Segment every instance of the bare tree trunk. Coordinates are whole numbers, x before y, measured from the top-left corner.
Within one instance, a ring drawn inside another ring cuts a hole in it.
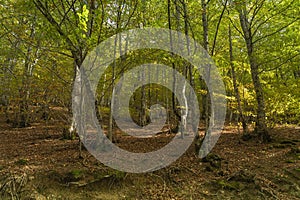
[[[67,48],[71,52],[74,63],[74,73],[73,84],[77,81],[81,81],[80,79],[81,73],[80,69],[86,55],[87,55],[89,47],[87,45],[86,41],[91,38],[93,33],[95,32],[97,33],[98,43],[99,43],[102,29],[103,21],[103,13],[99,32],[94,30],[95,18],[96,14],[95,10],[97,9],[96,2],[95,0],[85,2],[89,7],[89,14],[87,24],[88,29],[85,33],[86,37],[84,38],[79,36],[75,31],[68,30],[72,32],[69,32],[63,29],[64,25],[69,25],[78,24],[77,15],[80,10],[74,7],[76,1],[72,1],[72,3],[61,0],[57,2],[52,2],[55,6],[59,7],[61,4],[63,8],[63,12],[59,12],[59,16],[55,16],[50,9],[47,2],[39,0],[34,0],[33,2],[36,7],[61,37],[65,41]],[[74,112],[69,129],[69,135],[75,134],[76,130],[76,118],[78,117]],[[69,18],[68,13],[73,13],[74,17],[73,19]],[[76,41],[71,39],[71,35],[76,36]],[[76,88],[75,92],[79,92],[78,95],[80,95],[80,89]],[[80,146],[80,157],[81,155],[81,143],[79,140]],[[59,21],[59,17],[64,20]],[[103,6],[101,11],[104,11]]]
[[[113,131],[113,125],[114,127],[113,120],[113,112],[115,105],[114,106],[115,92],[114,88],[116,77],[116,60],[117,48],[118,40],[119,40],[119,44],[121,44],[121,39],[123,38],[119,37],[118,39],[117,35],[115,38],[114,49],[113,56],[114,54],[114,60],[112,72],[112,85],[111,83],[112,90],[111,88],[112,97],[110,103],[110,107],[109,122],[109,126],[108,135],[110,140],[112,141],[114,140]],[[119,31],[121,18],[122,12],[122,3],[119,3],[118,6],[116,24],[116,30]],[[121,51],[121,45],[118,46],[120,47],[119,51]]]
[[[207,8],[207,1],[205,0],[201,0],[202,16],[201,15],[202,19],[203,39],[203,47],[208,53],[209,51],[208,30]],[[202,106],[203,110],[203,113],[205,121],[205,135],[210,134],[208,131],[210,117],[209,112],[210,106],[210,101],[208,88],[207,86],[203,86],[206,88],[207,93],[202,96],[203,102]],[[200,138],[199,134],[197,134],[195,140],[195,149],[197,156],[199,153],[199,152],[202,142],[202,138]],[[205,71],[205,76],[209,77],[208,78],[207,80],[209,81],[210,67],[211,66],[207,65]],[[208,147],[205,146],[203,147],[208,149]],[[205,83],[208,85],[209,83],[210,82]],[[200,82],[203,82],[201,79]]]
[[[1,79],[2,84],[3,82],[4,91],[1,97],[3,107],[6,119],[6,122],[9,123],[11,122],[9,115],[10,98],[11,94],[11,89],[10,84],[12,79],[12,75],[15,79],[16,78],[13,73],[17,61],[16,57],[17,53],[20,43],[17,39],[16,41],[11,42],[11,46],[12,52],[6,59],[7,67],[4,67],[3,71],[4,75]]]
[[[248,19],[247,12],[245,7],[247,5],[244,5],[244,7],[238,10],[239,12],[239,16],[240,22],[243,32],[244,39],[246,43],[248,56],[250,64],[252,80],[254,85],[254,89],[256,94],[257,108],[257,113],[255,131],[258,136],[261,137],[262,140],[266,142],[270,140],[271,139],[267,128],[265,118],[266,118],[265,109],[265,105],[263,91],[259,76],[259,72],[258,65],[254,52],[253,36],[252,34],[250,25]]]
[[[23,75],[22,86],[20,89],[19,93],[21,101],[20,100],[19,107],[19,115],[15,122],[17,127],[25,127],[29,126],[29,109],[30,91],[31,79],[33,72],[34,67],[36,63],[36,59],[38,56],[39,48],[39,44],[38,46],[35,51],[34,51],[32,46],[30,44],[27,48],[27,52],[24,54],[26,55],[24,65],[24,71]],[[30,34],[29,36],[30,40],[33,40],[35,36],[36,32],[36,25],[37,24],[33,23],[30,28]]]
[[[183,107],[180,107],[180,117],[181,121],[180,126],[181,137],[183,138],[186,131],[187,123],[187,118],[189,109],[187,101],[186,92],[186,81],[185,81],[183,86],[182,87],[182,94],[184,105]],[[187,17],[187,13],[184,1],[175,0],[174,2],[176,10],[176,15],[175,13],[176,18],[176,22],[177,26],[176,28],[178,32],[181,30],[181,26],[180,21],[181,21],[180,10],[180,6],[178,5],[179,1],[184,7],[185,11],[185,15],[183,20],[187,20],[188,19],[184,19],[185,18]],[[187,77],[187,70],[188,66],[184,66],[183,71],[183,76]],[[185,33],[188,34],[188,32],[187,21],[183,21],[185,22],[184,30],[185,28]],[[186,47],[182,46],[181,48],[186,48],[190,49],[189,45],[188,43]]]
[[[145,126],[147,122],[146,117],[146,96],[145,85],[144,85],[146,77],[145,70],[144,66],[143,69],[140,73],[140,80],[141,80],[143,84],[141,88],[141,102],[140,109],[141,107],[140,114],[140,124],[141,126]]]
[[[202,18],[203,36],[203,48],[208,52],[209,52],[209,48],[208,33],[208,28],[207,9],[207,4],[206,0],[201,0],[202,12]],[[204,107],[203,105],[205,119],[206,129],[207,130],[208,130],[210,117],[209,111],[210,107],[210,103],[209,92],[206,86],[207,93],[203,96],[204,100]],[[210,73],[210,67],[208,64],[206,71],[207,74],[205,75],[208,77],[208,81],[209,81]],[[210,83],[205,83],[208,84]]]
[[[114,54],[114,62],[112,66],[112,75],[111,92],[111,96],[110,105],[109,122],[109,126],[108,135],[110,140],[113,141],[113,115],[114,105],[115,93],[114,86],[116,77],[115,73],[116,65],[116,47],[118,38],[116,36],[115,39],[115,46],[113,56]]]
[[[173,45],[173,37],[171,32],[172,28],[171,15],[171,11],[172,5],[171,7],[171,2],[172,1],[168,0],[168,27],[170,31],[170,48],[172,52],[174,48]],[[174,93],[172,93],[172,97],[171,101],[172,107],[171,106],[172,113],[174,116],[176,121],[181,119],[180,118],[180,117],[177,110],[176,105],[176,98]],[[173,60],[172,61],[172,68],[174,69],[173,74],[173,82],[172,87],[173,91],[176,91],[176,79],[175,64]],[[176,127],[171,128],[173,129],[172,132],[177,132],[178,130],[178,123],[176,122]],[[174,58],[174,55],[171,51],[171,58]]]
[[[185,0],[183,1],[182,2],[183,6],[184,22],[184,31],[186,36],[187,42],[187,43],[186,47],[188,52],[188,56],[190,56],[190,46],[189,35],[188,16],[188,12],[186,2]],[[187,105],[186,90],[186,86],[187,82],[184,83],[183,93],[184,95],[185,109],[183,117],[183,122],[184,130],[186,130],[188,112],[192,112],[191,113],[192,118],[195,117],[193,113],[193,108],[191,109],[190,110],[188,103]],[[190,73],[190,82],[193,89],[194,85],[192,73],[192,67],[190,63],[186,63],[187,65],[184,70],[184,74],[187,80],[188,78],[188,73]],[[197,130],[198,127],[192,127],[196,130]],[[197,134],[199,133],[195,133],[195,135]],[[198,109],[199,108],[194,108],[196,109]],[[191,90],[190,92],[192,92]],[[191,106],[193,106],[192,104]]]
[[[231,28],[229,24],[229,30],[228,34],[229,42],[229,47],[230,61],[232,77],[234,89],[235,96],[237,101],[238,110],[242,124],[243,129],[243,133],[247,135],[248,129],[245,117],[244,117],[242,108],[241,104],[241,100],[240,95],[238,88],[236,76],[235,69],[233,62],[234,61],[233,54],[232,40],[231,33]]]

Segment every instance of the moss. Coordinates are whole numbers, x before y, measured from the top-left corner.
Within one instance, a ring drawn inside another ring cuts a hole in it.
[[[77,169],[73,169],[75,170],[70,171],[66,176],[64,179],[65,182],[72,182],[81,180],[84,176],[85,172],[83,170]]]
[[[83,177],[84,172],[83,171],[79,169],[74,169],[76,170],[72,170],[71,173],[74,178],[78,179]]]
[[[121,171],[117,171],[117,169],[114,174],[117,179],[124,179],[126,175],[126,172]]]

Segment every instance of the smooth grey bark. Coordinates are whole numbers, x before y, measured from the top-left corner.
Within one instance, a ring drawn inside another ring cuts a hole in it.
[[[190,46],[189,36],[188,13],[187,5],[185,0],[182,1],[183,6],[183,10],[184,28],[184,32],[186,36],[187,42],[186,47],[188,51],[188,55],[189,57],[191,53],[190,51],[191,47]],[[189,106],[187,103],[186,91],[186,87],[187,81],[186,81],[182,92],[184,95],[185,109],[183,115],[183,120],[184,130],[186,130],[187,122],[187,117],[189,112],[191,112],[191,115],[193,119],[194,117],[195,117],[193,113],[194,113],[193,110],[198,108],[189,107]],[[186,63],[185,69],[184,70],[184,74],[187,80],[189,75],[190,75],[190,83],[193,89],[194,87],[194,81],[192,73],[192,67],[190,63]],[[197,127],[192,127],[196,130],[199,128]],[[199,134],[196,131],[195,135]],[[194,120],[192,119],[190,119],[190,120]],[[195,105],[190,105],[193,106]],[[190,92],[192,92],[191,90]],[[190,93],[189,95],[191,95]]]
[[[168,8],[167,13],[168,11],[168,27],[170,31],[169,33],[170,37],[170,48],[172,52],[174,48],[173,45],[173,37],[171,32],[172,28],[171,13],[171,0],[167,0]],[[171,108],[176,120],[179,120],[180,118],[178,114],[178,112],[176,106],[176,98],[174,93],[172,93],[172,97],[171,101],[172,106]],[[172,87],[173,91],[176,91],[176,77],[175,68],[175,64],[173,60],[174,56],[174,54],[175,53],[171,52],[171,57],[172,61],[171,62],[173,70],[174,68],[173,77],[173,82]],[[175,130],[178,129],[177,125],[174,129],[174,132],[178,132]]]
[[[140,118],[140,122],[141,126],[145,126],[147,122],[146,113],[146,91],[144,83],[146,82],[146,77],[145,68],[142,68],[144,69],[140,72],[140,76],[142,83],[143,81],[143,84],[141,88],[141,103]]]
[[[25,127],[29,126],[29,106],[30,92],[31,76],[32,78],[34,68],[36,64],[36,60],[38,56],[39,52],[39,44],[35,50],[33,48],[31,45],[29,45],[25,54],[24,65],[24,69],[22,82],[22,86],[19,91],[20,99],[21,99],[19,103],[19,113],[16,118],[14,122],[14,126],[19,127]],[[29,37],[31,41],[35,38],[36,34],[36,16],[34,16],[34,21],[31,25],[30,29],[30,33]]]
[[[209,124],[214,125],[214,112],[214,107],[211,105],[210,96],[208,89],[208,85],[210,85],[211,69],[211,67],[209,63],[206,67],[205,72],[205,76],[207,77],[206,88],[207,93],[202,97],[203,101],[203,110],[205,121],[205,136],[210,134],[209,129]],[[209,0],[208,1],[204,0],[201,0],[202,16],[203,39],[203,47],[208,53],[209,51],[209,44],[208,31],[209,29],[208,18],[207,11],[208,13],[208,8],[207,8]],[[214,54],[218,34],[220,25],[226,9],[227,4],[227,0],[226,0],[223,6],[223,8],[218,21],[213,40],[213,43],[211,51],[211,56],[215,55]],[[200,137],[196,135],[196,141],[195,143],[196,147],[195,149],[197,154],[201,144],[202,143]],[[200,82],[204,82],[201,79]],[[209,144],[209,142],[206,143]]]
[[[1,79],[2,84],[4,88],[3,89],[3,93],[1,96],[1,104],[3,108],[3,110],[5,114],[6,122],[9,123],[11,122],[8,111],[9,111],[10,102],[11,90],[10,86],[12,78],[16,78],[16,77],[13,72],[17,62],[17,58],[16,57],[20,42],[21,41],[17,40],[15,41],[11,41],[10,40],[12,53],[9,54],[6,59],[3,71],[4,76]]]
[[[202,19],[203,37],[203,48],[208,52],[209,52],[209,48],[208,33],[208,27],[207,8],[207,4],[206,0],[201,0],[202,14]],[[203,106],[205,121],[206,126],[206,130],[208,130],[209,122],[210,118],[209,113],[209,107],[210,109],[209,103],[210,105],[209,93],[207,87],[206,88],[207,92],[203,97],[204,101],[202,102],[204,103]],[[208,77],[209,77],[210,70],[210,66],[207,66],[206,72]],[[205,83],[208,84],[210,83]]]
[[[202,16],[201,14],[202,24],[203,33],[202,37],[203,41],[203,47],[208,53],[209,51],[208,30],[208,26],[207,9],[207,1],[205,0],[201,0]],[[208,131],[210,117],[209,114],[210,105],[209,107],[210,101],[207,85],[206,87],[205,84],[203,80],[201,79],[200,78],[200,82],[203,83],[203,87],[206,89],[207,93],[203,95],[202,96],[202,104],[203,112],[202,116],[204,116],[205,124],[205,135],[210,134]],[[196,155],[199,155],[199,151],[201,147],[203,138],[200,137],[199,134],[196,134],[195,139],[195,151]],[[209,74],[210,66],[205,66],[207,67],[205,71],[206,71],[207,74],[205,75],[209,77]],[[210,83],[205,83],[208,84]],[[203,147],[206,148],[208,147]]]
[[[75,82],[80,83],[81,81],[80,76],[81,78],[80,69],[82,64],[88,52],[89,48],[85,43],[74,30],[71,33],[75,35],[76,39],[75,41],[71,40],[69,32],[63,29],[63,24],[72,26],[72,24],[79,24],[77,14],[79,11],[75,6],[76,1],[71,2],[66,2],[62,0],[56,4],[53,2],[61,19],[54,15],[48,5],[49,1],[34,0],[33,2],[35,6],[59,35],[66,43],[66,47],[70,52],[72,56],[73,62],[73,69],[74,73],[72,86],[74,86]],[[88,25],[88,29],[85,34],[87,39],[91,38],[93,33],[95,32],[93,26],[95,22],[94,18],[95,18],[96,3],[95,0],[91,0],[88,5],[89,7],[89,15],[87,25]],[[68,132],[71,139],[76,132],[76,119],[80,116],[77,116],[73,113],[71,120],[71,124],[68,130]],[[97,32],[98,39],[98,43],[100,42],[100,38],[103,22],[103,14],[102,19],[100,26],[100,33]],[[79,156],[82,157],[82,144],[80,139],[79,142]],[[73,13],[75,21],[70,19],[69,14]],[[75,94],[76,93],[80,94],[80,88],[76,88]],[[85,99],[76,99],[81,102]],[[62,5],[61,9],[58,8]]]
[[[239,15],[240,24],[243,32],[243,36],[246,44],[248,57],[250,65],[251,71],[251,75],[254,86],[254,90],[256,95],[257,107],[257,115],[256,120],[255,133],[265,142],[270,140],[270,136],[267,128],[266,121],[265,104],[263,90],[260,80],[259,73],[259,67],[256,56],[255,56],[253,39],[252,28],[248,20],[248,14],[246,10],[246,5],[245,5],[238,9]]]
[[[182,94],[184,105],[183,107],[180,107],[180,117],[181,121],[180,126],[181,137],[183,138],[186,131],[187,123],[187,118],[189,110],[186,93],[186,80],[184,84],[182,87]],[[184,29],[185,33],[188,33],[186,18],[187,16],[185,14],[188,14],[186,12],[185,2],[183,1],[176,0],[174,1],[176,12],[175,14],[176,18],[176,29],[179,33],[181,29],[181,22],[180,24],[181,19],[180,12],[180,8],[179,3],[181,3],[184,8],[185,6],[185,13],[183,19],[185,23]],[[187,70],[188,66],[184,66],[183,71],[183,76],[186,77],[187,77]],[[186,47],[182,46],[181,48],[188,48],[189,50],[189,45],[188,43]]]

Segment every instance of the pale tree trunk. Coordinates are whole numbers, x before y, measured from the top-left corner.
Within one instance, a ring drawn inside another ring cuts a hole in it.
[[[150,106],[152,102],[151,88],[149,85],[147,93],[148,102],[147,105]],[[146,82],[150,83],[151,79],[151,72],[150,74],[151,70],[151,65],[148,65],[148,70],[147,68],[148,74],[148,81]],[[156,79],[158,75],[159,74],[157,74]],[[154,94],[154,91],[153,92]]]
[[[170,31],[169,30],[170,44],[170,48],[172,52],[171,53],[171,58],[175,58],[174,57],[173,49],[174,51],[173,42],[173,37],[171,32],[172,28],[171,17],[171,0],[169,0],[167,1],[168,7],[168,27]],[[175,120],[180,120],[180,117],[177,111],[176,104],[176,98],[174,93],[172,93],[172,97],[171,101],[172,106],[171,108],[173,115],[174,113]],[[174,69],[173,74],[173,79],[172,90],[175,91],[176,91],[176,79],[175,64],[172,59],[171,65],[172,63],[172,68]],[[173,133],[178,131],[178,124],[177,122],[176,126],[171,128]]]
[[[146,79],[145,69],[143,66],[143,70],[140,73],[140,80],[143,84],[141,88],[141,102],[140,109],[141,107],[140,114],[140,124],[141,126],[145,126],[147,122],[146,117],[146,96],[145,85],[144,85],[146,81],[145,79]]]
[[[209,141],[210,135],[210,131],[209,127],[214,125],[215,124],[214,119],[215,121],[214,112],[215,114],[214,108],[210,101],[210,95],[208,89],[209,84],[210,86],[211,72],[211,67],[209,63],[206,67],[204,76],[206,77],[206,85],[207,94],[203,96],[203,100],[204,104],[203,106],[205,121],[205,136],[208,136],[207,142],[203,145],[207,145],[211,143]],[[207,5],[209,1],[203,0],[201,0],[202,13],[202,17],[203,39],[203,47],[208,53],[209,51],[208,30],[208,26]],[[227,4],[227,0],[225,0],[222,11],[219,18],[215,32],[211,53],[211,56],[213,56],[217,40],[218,33],[222,18],[223,18],[226,8]],[[199,135],[197,140],[196,141],[196,154],[200,148],[201,142]],[[210,147],[204,146],[204,149],[210,149]]]
[[[18,40],[16,41],[11,42],[11,47],[12,53],[8,55],[8,56],[6,59],[6,67],[4,67],[3,72],[4,76],[1,79],[1,80],[3,87],[4,92],[3,93],[1,97],[1,104],[3,108],[5,114],[7,124],[11,122],[8,111],[9,111],[10,100],[11,90],[10,84],[13,76],[15,78],[17,77],[13,74],[14,68],[15,66],[17,61],[16,56],[20,43]]]
[[[15,119],[14,125],[18,127],[25,127],[29,126],[29,110],[30,90],[31,80],[34,68],[36,64],[36,60],[38,56],[39,52],[39,44],[38,46],[35,51],[34,51],[33,47],[29,45],[27,48],[27,52],[25,54],[24,70],[22,82],[22,86],[19,91],[20,99],[21,99],[19,103],[19,113],[16,120]],[[29,35],[30,40],[33,40],[35,36],[36,32],[35,27],[36,23],[32,23],[30,29],[30,37]]]
[[[186,92],[186,81],[185,81],[183,86],[182,87],[182,95],[184,104],[183,107],[180,107],[181,120],[180,127],[181,137],[184,138],[184,135],[186,131],[187,123],[187,118],[189,109],[187,101]],[[180,21],[181,18],[180,13],[180,6],[177,4],[180,2],[184,6],[185,10],[185,14],[187,14],[186,11],[185,2],[181,2],[176,0],[174,2],[176,10],[176,15],[175,13],[176,19],[176,23],[177,27],[176,28],[178,32],[181,30],[181,26]],[[186,77],[187,77],[187,70],[188,66],[185,66],[183,69],[183,76]],[[187,24],[185,20],[185,33],[188,33]],[[183,46],[179,48],[188,48],[189,50],[189,45],[188,43],[186,47]],[[180,38],[180,36],[177,37]],[[183,19],[186,20],[188,19]]]
[[[238,10],[239,12],[239,16],[241,27],[242,27],[243,35],[246,45],[247,49],[248,57],[250,64],[252,80],[254,85],[254,89],[256,94],[257,108],[257,115],[256,120],[255,133],[265,142],[270,140],[270,136],[267,128],[266,123],[265,105],[263,91],[259,76],[259,69],[258,65],[254,51],[253,36],[251,30],[250,24],[249,24],[247,12],[245,7],[247,5],[244,5],[244,7]]]
[[[114,62],[112,66],[112,76],[111,91],[112,97],[110,101],[110,106],[109,123],[108,136],[111,141],[116,141],[116,140],[113,134],[114,129],[113,116],[113,112],[115,105],[114,106],[115,92],[114,88],[116,77],[116,61],[117,49],[118,39],[119,41],[119,47],[120,55],[122,50],[121,47],[121,42],[122,38],[120,36],[119,39],[116,35],[115,39],[114,48],[113,56],[114,54]],[[116,30],[119,31],[120,29],[120,24],[122,12],[122,5],[123,4],[119,3],[117,13],[116,26]]]
[[[188,104],[187,102],[186,91],[186,87],[187,81],[185,81],[182,92],[183,94],[185,106],[185,108],[182,119],[184,128],[184,131],[186,131],[187,121],[187,117],[190,110],[192,118],[195,117],[193,114],[193,109],[197,109],[199,108],[194,108],[190,109]],[[186,49],[187,47],[188,56],[190,56],[190,45],[189,36],[188,17],[188,12],[186,4],[186,0],[182,1],[184,14],[184,30],[186,37],[187,42]],[[192,67],[190,63],[186,63],[187,65],[184,70],[184,75],[188,81],[188,72],[190,72],[190,81],[192,88],[194,87],[193,83],[192,68]],[[195,129],[197,130],[197,126]],[[195,105],[190,105],[193,106]],[[199,133],[194,133],[197,134]],[[192,92],[191,90],[190,92]],[[191,95],[190,93],[189,95]],[[190,119],[192,120],[194,119]]]
[[[207,8],[207,4],[206,0],[201,0],[202,12],[202,18],[203,36],[203,47],[208,53],[209,51],[208,30]],[[203,105],[205,119],[206,133],[204,134],[210,134],[208,133],[207,133],[209,125],[210,117],[209,111],[210,107],[210,101],[208,87],[206,86],[207,93],[203,96],[204,101],[204,107]],[[205,76],[207,76],[207,83],[206,83],[208,86],[210,79],[210,65],[209,63],[206,67],[205,72],[206,73]]]
[[[236,101],[237,99],[237,107],[242,124],[243,129],[243,133],[246,134],[248,133],[248,129],[245,117],[244,116],[241,104],[241,100],[239,90],[238,88],[236,74],[234,65],[233,60],[234,62],[233,53],[232,41],[231,32],[231,28],[229,24],[229,30],[228,34],[229,42],[229,47],[230,61],[231,71],[233,83],[234,90]]]
[[[208,28],[207,11],[207,4],[206,0],[201,0],[202,14],[202,20],[203,36],[203,48],[207,51],[209,51],[208,47],[209,43],[208,42]]]
[[[91,0],[84,3],[88,4],[89,10],[89,14],[87,24],[87,29],[88,29],[85,33],[86,38],[79,37],[79,35],[73,31],[69,32],[63,29],[64,25],[68,26],[69,25],[78,24],[77,15],[80,10],[75,7],[76,0],[72,2],[67,2],[62,0],[55,2],[51,2],[59,9],[60,6],[62,6],[62,10],[58,11],[59,15],[57,16],[53,15],[53,10],[49,7],[47,2],[39,0],[34,0],[33,2],[36,7],[61,37],[65,41],[66,47],[71,52],[74,63],[74,73],[73,84],[76,82],[81,83],[81,73],[80,69],[85,57],[88,52],[88,47],[85,42],[92,37],[92,34],[98,38],[98,43],[100,43],[100,36],[102,31],[104,20],[103,13],[102,18],[100,24],[100,30],[96,30],[94,26],[97,6],[96,5],[96,0]],[[77,116],[73,113],[71,120],[71,124],[68,131],[71,137],[76,133],[76,118],[81,116]],[[80,88],[75,88],[71,87],[74,89],[78,96],[82,96],[80,93]],[[70,13],[73,13],[75,22],[69,16]],[[76,36],[76,41],[72,40],[71,35]],[[79,140],[80,146],[80,157],[81,155],[81,143]],[[102,3],[102,11],[104,14],[104,8]],[[79,100],[81,99],[77,99],[78,102],[83,102]]]
[[[106,87],[107,76],[105,72],[104,77],[103,84],[103,88],[104,88],[101,93],[100,105],[103,106],[108,106],[106,102],[107,102],[107,101],[105,97],[105,90],[104,90]]]
[[[75,109],[81,109],[82,103],[82,101],[83,95],[81,94],[82,90],[81,86],[81,73],[80,68],[81,64],[78,59],[75,59],[74,60],[74,66],[73,91],[74,99],[72,99],[72,103],[74,106],[74,104],[78,107]],[[69,133],[69,139],[71,139],[75,137],[76,133],[76,127],[81,127],[83,127],[80,125],[78,126],[77,121],[78,115],[77,117],[75,113],[73,113],[73,115],[71,119],[71,126],[70,124],[68,135]],[[82,158],[82,144],[80,138],[79,141],[79,157]],[[77,84],[77,87],[74,87],[75,84]],[[81,110],[80,111],[79,113],[81,113]],[[77,62],[75,61],[77,60]]]
[[[186,86],[187,82],[185,81],[183,86],[182,93],[184,101],[184,108],[181,109],[182,120],[181,121],[182,124],[181,137],[184,138],[184,135],[186,131],[187,127],[187,118],[189,109],[187,101],[186,92]]]
[[[166,88],[164,88],[164,95],[163,99],[164,97],[164,102],[166,102],[166,108],[169,108],[169,99],[167,95],[168,89]],[[168,83],[168,79],[170,75],[168,74],[167,73],[166,69],[164,69],[162,73],[163,80],[165,80],[164,84],[165,83],[166,84]],[[169,129],[171,130],[170,121],[169,117],[167,117],[167,124]],[[159,72],[157,68],[157,81],[159,77]],[[159,116],[161,116],[160,114]]]
[[[180,18],[180,8],[178,4],[179,2],[179,0],[174,0],[175,11],[176,23],[176,30],[177,32],[181,31]],[[178,131],[179,129],[182,134],[182,109],[180,106],[179,108],[175,107],[175,115],[176,115],[179,122],[178,123]],[[173,74],[174,80],[173,87],[174,85],[174,91],[177,91],[177,89],[179,86],[178,87],[177,82],[175,74],[175,69]],[[174,100],[176,101],[176,96],[173,97],[175,98]],[[178,36],[178,38],[179,40],[180,36]],[[180,47],[180,45],[176,47]],[[180,44],[180,41],[178,40],[176,41],[179,41]],[[176,69],[176,64],[175,67]],[[176,104],[175,105],[176,107]]]
[[[203,47],[208,53],[209,51],[208,30],[207,8],[207,1],[205,0],[201,0],[202,15],[201,16],[202,20],[203,38]],[[206,85],[205,89],[206,88],[207,93],[202,96],[203,103],[202,105],[204,118],[205,120],[205,135],[211,134],[208,131],[210,117],[209,114],[209,106],[210,102],[208,88]],[[196,134],[195,139],[195,151],[198,156],[202,143],[202,138],[198,135],[200,134]],[[205,76],[209,77],[208,78],[207,80],[209,81],[210,66],[208,65],[205,70]],[[206,146],[204,146],[204,151],[207,151],[208,147]],[[209,83],[210,82],[205,83],[208,85]],[[201,79],[200,82],[203,82]],[[206,142],[209,143],[209,142],[210,141]]]
[[[113,54],[114,58],[114,62],[112,66],[112,74],[111,91],[111,95],[110,106],[109,121],[108,136],[111,141],[113,141],[113,114],[114,106],[115,92],[114,88],[116,76],[115,74],[116,64],[116,60],[115,62],[116,56],[116,47],[118,38],[116,36],[115,39],[115,46]]]

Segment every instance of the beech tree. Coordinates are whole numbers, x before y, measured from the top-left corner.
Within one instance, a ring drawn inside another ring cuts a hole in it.
[[[243,37],[246,45],[247,53],[251,70],[251,75],[254,87],[257,102],[256,121],[255,131],[258,136],[262,138],[263,141],[269,141],[270,137],[267,126],[266,121],[266,110],[264,94],[263,87],[260,78],[260,67],[259,58],[257,54],[258,45],[260,41],[280,32],[280,31],[285,29],[295,22],[295,20],[291,20],[282,25],[272,32],[263,32],[262,27],[266,26],[272,18],[285,12],[290,9],[293,2],[287,5],[280,5],[280,9],[275,8],[270,16],[266,16],[265,13],[261,13],[261,10],[266,9],[272,10],[271,5],[273,3],[269,3],[263,0],[250,3],[243,1],[233,1],[234,6],[238,12],[241,30],[237,28]],[[285,4],[283,1],[281,3]],[[261,16],[260,14],[265,15]]]

